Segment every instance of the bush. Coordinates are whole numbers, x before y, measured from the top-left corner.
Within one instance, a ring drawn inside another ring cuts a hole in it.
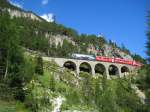
[[[36,58],[36,62],[35,73],[36,73],[40,75],[43,75],[43,60],[41,56],[39,56]]]

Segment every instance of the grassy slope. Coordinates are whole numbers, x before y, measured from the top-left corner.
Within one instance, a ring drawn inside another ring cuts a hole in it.
[[[96,112],[96,108],[97,109],[92,103],[88,105],[84,102],[83,103],[83,98],[82,93],[84,92],[82,86],[83,88],[83,80],[80,80],[75,77],[69,70],[58,67],[54,62],[44,62],[44,73],[45,74],[41,75],[34,74],[33,80],[37,83],[31,89],[32,84],[31,83],[27,84],[27,88],[30,88],[31,91],[33,96],[32,100],[29,99],[32,97],[28,96],[27,99],[30,102],[24,102],[27,103],[33,103],[34,105],[34,102],[40,104],[39,110],[40,109],[42,110],[45,105],[43,105],[43,102],[41,102],[43,99],[48,97],[48,100],[54,99],[60,95],[66,98],[67,99],[63,102],[62,109],[63,110],[79,110],[83,112],[92,112],[92,111]],[[30,112],[27,110],[25,110],[23,104],[14,102],[7,102],[1,101],[0,104],[0,112]],[[107,83],[107,87],[110,92],[115,95],[115,93],[114,93],[117,87],[118,82],[117,84],[118,79],[114,79],[112,80],[108,80]],[[53,106],[51,103],[48,103],[48,105],[46,105],[46,109],[48,106],[48,109],[52,110]],[[30,61],[35,67],[35,61],[36,60],[32,59],[33,62],[32,63],[30,58],[29,60],[29,56],[26,56],[27,60]],[[92,89],[94,89],[96,79],[91,79],[92,83]],[[80,75],[83,77],[81,78],[88,77],[86,76],[91,74],[88,74],[84,73]],[[127,87],[128,85],[128,83],[124,80],[122,80],[122,83],[126,85],[123,86]],[[52,78],[54,78],[54,87],[53,85],[54,91],[52,91],[52,90]],[[42,95],[42,98],[40,99],[36,99],[36,97],[41,97]],[[100,85],[102,85],[102,80],[98,80],[100,81]],[[47,94],[47,92],[48,91],[51,93]]]
[[[25,109],[24,105],[18,102],[14,101],[8,101],[10,102],[0,100],[0,112],[31,112],[29,110]]]

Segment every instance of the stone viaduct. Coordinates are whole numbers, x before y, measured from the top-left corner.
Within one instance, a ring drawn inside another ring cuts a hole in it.
[[[96,73],[101,73],[99,74],[106,75],[107,77],[108,80],[112,74],[112,76],[114,75],[119,77],[123,77],[124,75],[130,73],[128,72],[132,72],[135,68],[134,66],[122,64],[114,63],[102,62],[98,61],[82,60],[72,59],[60,58],[44,57],[43,56],[43,60],[50,61],[54,61],[61,67],[65,67],[74,71],[79,75],[80,72],[82,71],[90,73],[91,73],[94,77]]]

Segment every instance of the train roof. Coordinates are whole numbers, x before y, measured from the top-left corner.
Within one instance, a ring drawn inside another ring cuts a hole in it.
[[[82,56],[93,56],[91,57],[95,56],[93,55],[82,54],[74,53],[71,55]]]

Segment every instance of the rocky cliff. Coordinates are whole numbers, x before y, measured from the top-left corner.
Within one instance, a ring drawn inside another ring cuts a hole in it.
[[[8,12],[9,13],[11,18],[15,18],[13,17],[20,18],[29,18],[33,20],[42,21],[43,19],[32,12],[28,11],[21,11],[16,9],[6,8],[1,8],[0,6],[0,10],[4,12]]]

